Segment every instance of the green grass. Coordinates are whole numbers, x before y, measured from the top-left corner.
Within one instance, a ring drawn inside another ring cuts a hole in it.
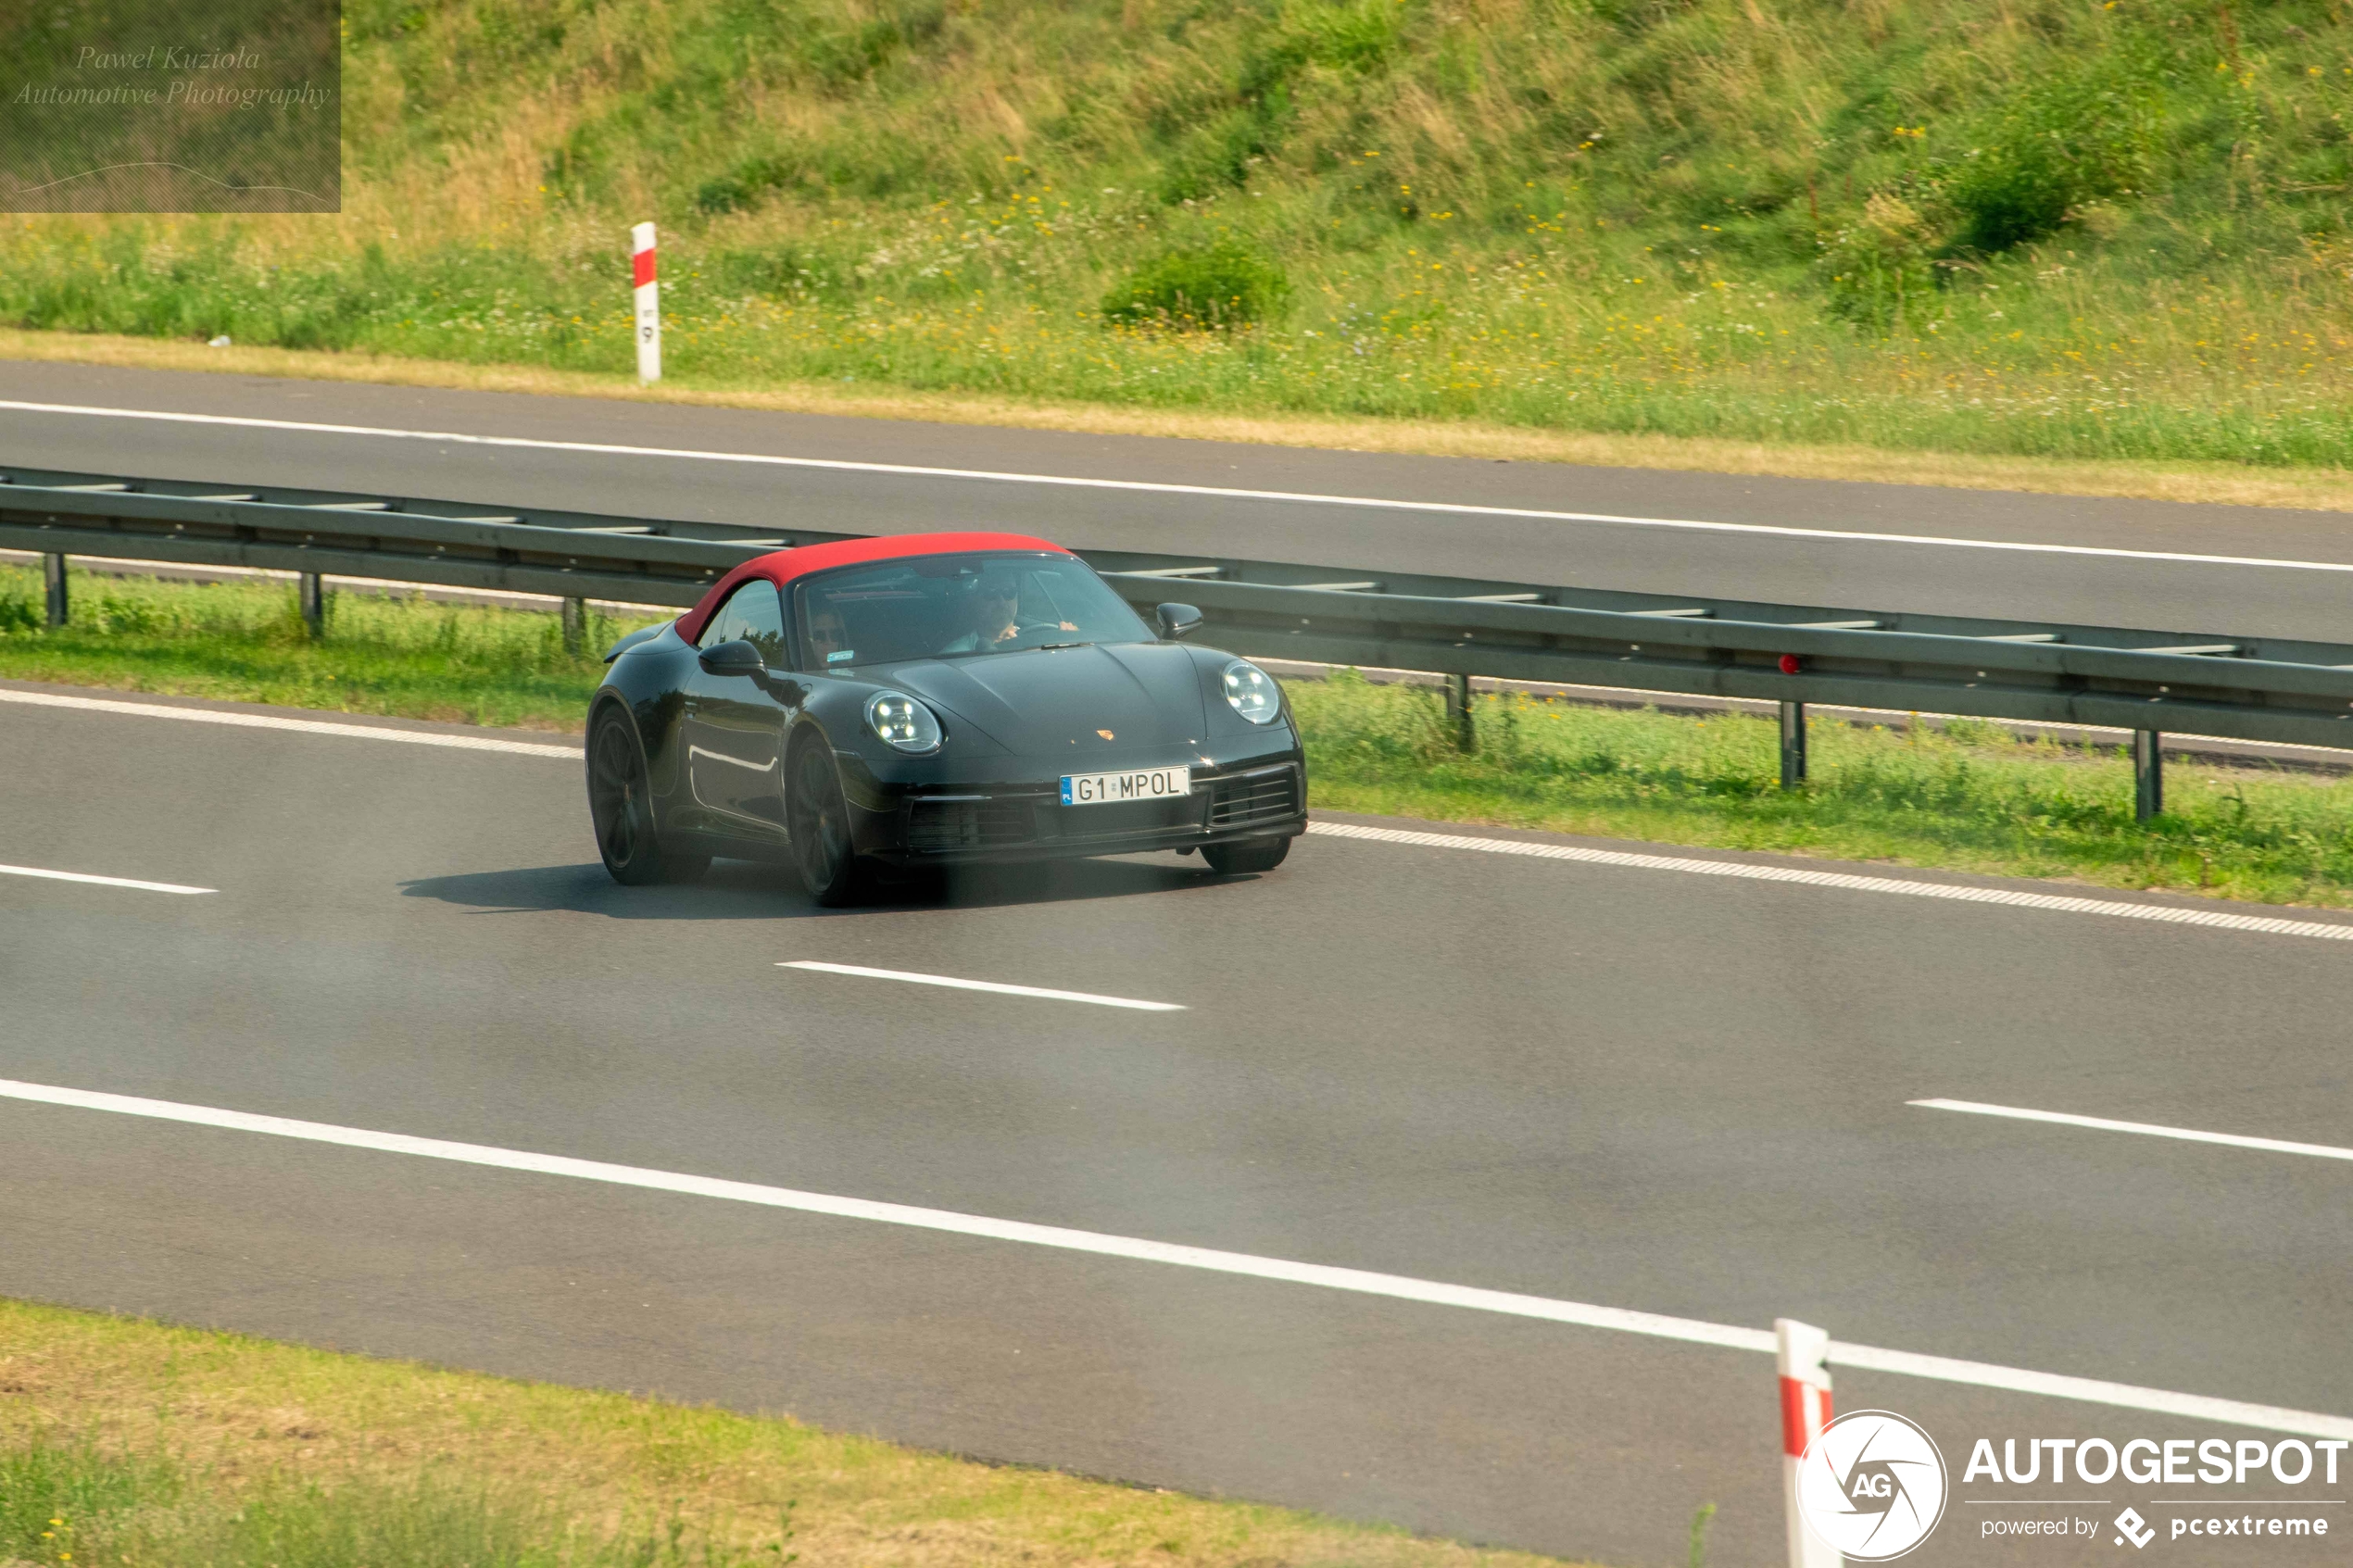
[[[1478,749],[1466,757],[1448,745],[1438,696],[1421,688],[1371,684],[1346,671],[1332,680],[1289,685],[1310,753],[1314,805],[1325,809],[1532,827],[1619,838],[1819,855],[2303,904],[2353,907],[2353,781],[2260,768],[2168,765],[2169,812],[2152,824],[2133,822],[2131,764],[2121,752],[2018,740],[1993,723],[1957,721],[1943,729],[1865,729],[1821,721],[1812,728],[1812,781],[1799,793],[1779,789],[1777,726],[1742,714],[1709,720],[1491,696],[1477,704]],[[306,638],[289,584],[196,584],[73,574],[73,623],[54,633],[41,627],[40,579],[29,567],[0,567],[0,676],[293,706],[578,732],[602,669],[596,656],[634,621],[599,621],[582,658],[566,654],[549,614],[340,596],[323,642]]]
[[[308,637],[291,583],[261,582],[203,584],[71,573],[69,625],[46,631],[42,580],[31,568],[0,565],[0,675],[286,706],[530,728],[577,729],[603,671],[598,657],[620,633],[644,622],[594,614],[582,656],[566,653],[557,619],[550,614],[342,594],[331,596],[329,635],[317,643]]]
[[[688,1518],[649,1519],[603,1532],[585,1526],[528,1493],[500,1494],[469,1479],[425,1469],[409,1479],[346,1478],[330,1486],[287,1475],[232,1492],[198,1468],[152,1454],[129,1454],[87,1444],[63,1445],[37,1436],[0,1450],[0,1549],[10,1562],[61,1568],[744,1568],[791,1562],[789,1512],[779,1516],[774,1539],[746,1551],[715,1543]]]
[[[1536,828],[1603,836],[2074,880],[2123,888],[2169,888],[2278,903],[2353,906],[2353,780],[2266,770],[2168,764],[2168,813],[2145,825],[2133,821],[2132,764],[2119,748],[2090,750],[2020,739],[1992,722],[1956,721],[1944,727],[1862,728],[1816,720],[1809,734],[1809,783],[1799,792],[1780,789],[1778,723],[1744,715],[1701,719],[1491,696],[1475,702],[1476,752],[1466,757],[1449,745],[1437,693],[1342,677],[1288,687],[1308,741],[1315,803],[1326,809]]]
[[[1254,1503],[1217,1501],[1012,1464],[987,1464],[757,1415],[328,1352],[228,1334],[0,1299],[0,1563],[53,1568],[1540,1568],[1552,1559],[1492,1550]]]
[[[346,210],[341,217],[19,217],[0,225],[0,322],[627,374],[632,358],[625,225],[650,216],[663,224],[667,375],[693,386],[828,382],[1176,408],[1326,414],[1995,454],[2342,467],[2353,460],[2352,36],[2336,0],[2232,6],[2190,0],[352,0],[346,9]]]

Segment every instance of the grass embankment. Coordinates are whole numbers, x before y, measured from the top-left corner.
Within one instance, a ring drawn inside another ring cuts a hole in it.
[[[1028,1469],[990,1466],[764,1418],[300,1348],[234,1336],[0,1300],[0,1561],[60,1568],[750,1568],[788,1562],[941,1568],[1013,1564],[1344,1564],[1404,1568],[1534,1567],[1544,1558],[1469,1549],[1269,1507],[1213,1501]]]
[[[2120,751],[2021,741],[1990,722],[1887,731],[1817,721],[1809,786],[1793,794],[1779,789],[1776,725],[1740,714],[1707,720],[1498,697],[1479,700],[1477,752],[1464,757],[1448,745],[1436,694],[1346,676],[1289,686],[1308,743],[1315,807],[1671,843],[1780,851],[2293,903],[2353,908],[2353,782],[2260,768],[2168,765],[2169,812],[2152,824],[2133,822],[2130,763]],[[306,640],[288,584],[196,584],[74,575],[72,626],[43,631],[39,579],[30,568],[0,566],[0,677],[575,732],[602,670],[595,655],[630,621],[594,626],[587,657],[566,655],[552,615],[340,596],[325,642]]]
[[[274,581],[204,584],[71,572],[69,626],[47,630],[43,583],[33,568],[0,563],[0,676],[296,707],[514,727],[575,731],[583,724],[586,699],[603,675],[599,656],[620,634],[654,618],[615,620],[592,609],[582,655],[567,653],[557,619],[549,614],[352,594],[332,594],[329,637],[310,641],[291,583]]]
[[[1547,429],[1977,453],[2343,468],[2353,451],[2353,253],[2343,198],[2353,171],[2353,47],[2341,0],[2234,6],[2200,0],[2029,0],[1993,8],[1955,0],[1271,0],[1207,8],[1184,0],[355,0],[346,7],[344,214],[158,218],[21,215],[0,228],[0,322],[625,374],[632,356],[623,234],[646,216],[664,224],[667,373],[692,387],[827,383],[1169,408],[1470,420]]]

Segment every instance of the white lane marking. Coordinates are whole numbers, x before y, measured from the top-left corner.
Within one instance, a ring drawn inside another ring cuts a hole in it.
[[[1066,990],[1038,987],[821,961],[797,960],[779,962],[778,967],[1023,997],[1092,1004],[1137,1010],[1164,1011],[1188,1010],[1184,1005],[1119,997]]]
[[[0,689],[0,702],[107,712],[126,715],[396,742],[452,748],[560,758],[576,762],[584,758],[580,746],[518,742],[493,738],[412,732],[384,727],[122,701]]]
[[[1445,515],[1503,517],[1603,525],[2200,564],[2290,569],[2338,572],[2353,571],[2353,562],[2333,562],[1751,524],[1162,483],[974,470],[602,443],[565,441],[269,419],[0,400],[0,409],[492,446],[647,458],[677,458],[829,470],[1395,510]]]
[[[0,874],[124,888],[178,895],[197,895],[215,893],[216,889],[148,881],[9,865],[0,865]]]
[[[1929,1098],[1906,1102],[1912,1106],[1966,1113],[2170,1138],[2178,1140],[2353,1161],[2353,1148],[2212,1132],[1945,1098]]]
[[[2353,940],[2353,922],[2342,924],[2236,914],[2203,909],[2164,906],[1779,867],[1320,822],[1311,822],[1309,832],[1331,836],[1452,849],[1460,849],[1623,867],[2040,909],[2340,941]]]
[[[370,1130],[96,1091],[0,1079],[0,1098],[719,1199],[1527,1318],[1761,1353],[1777,1348],[1769,1331],[1365,1271],[514,1149]],[[1830,1358],[1839,1365],[2316,1436],[2353,1438],[2353,1418],[1833,1341]]]
[[[1336,837],[1566,860],[2024,908],[2330,940],[2353,940],[2353,922],[2337,924],[1994,888],[1982,888],[1843,873],[1329,822],[1314,821],[1307,831]],[[578,762],[584,754],[577,746],[418,733],[369,726],[0,689],[0,701],[467,749],[547,757]]]

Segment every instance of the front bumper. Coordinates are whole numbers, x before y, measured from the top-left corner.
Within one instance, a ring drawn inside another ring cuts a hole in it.
[[[895,866],[1003,862],[1187,848],[1224,842],[1294,836],[1306,829],[1303,760],[1294,757],[1194,771],[1192,794],[1176,800],[1063,806],[1057,782],[1020,784],[883,786],[850,801],[853,836],[859,853]]]

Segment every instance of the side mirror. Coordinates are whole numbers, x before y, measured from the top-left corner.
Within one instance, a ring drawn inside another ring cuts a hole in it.
[[[1159,604],[1155,609],[1155,620],[1160,636],[1164,640],[1177,640],[1199,627],[1202,621],[1202,612],[1195,606],[1172,602]]]
[[[753,644],[744,639],[717,645],[699,653],[698,661],[704,671],[720,676],[752,676],[763,672],[766,667],[764,657]]]

